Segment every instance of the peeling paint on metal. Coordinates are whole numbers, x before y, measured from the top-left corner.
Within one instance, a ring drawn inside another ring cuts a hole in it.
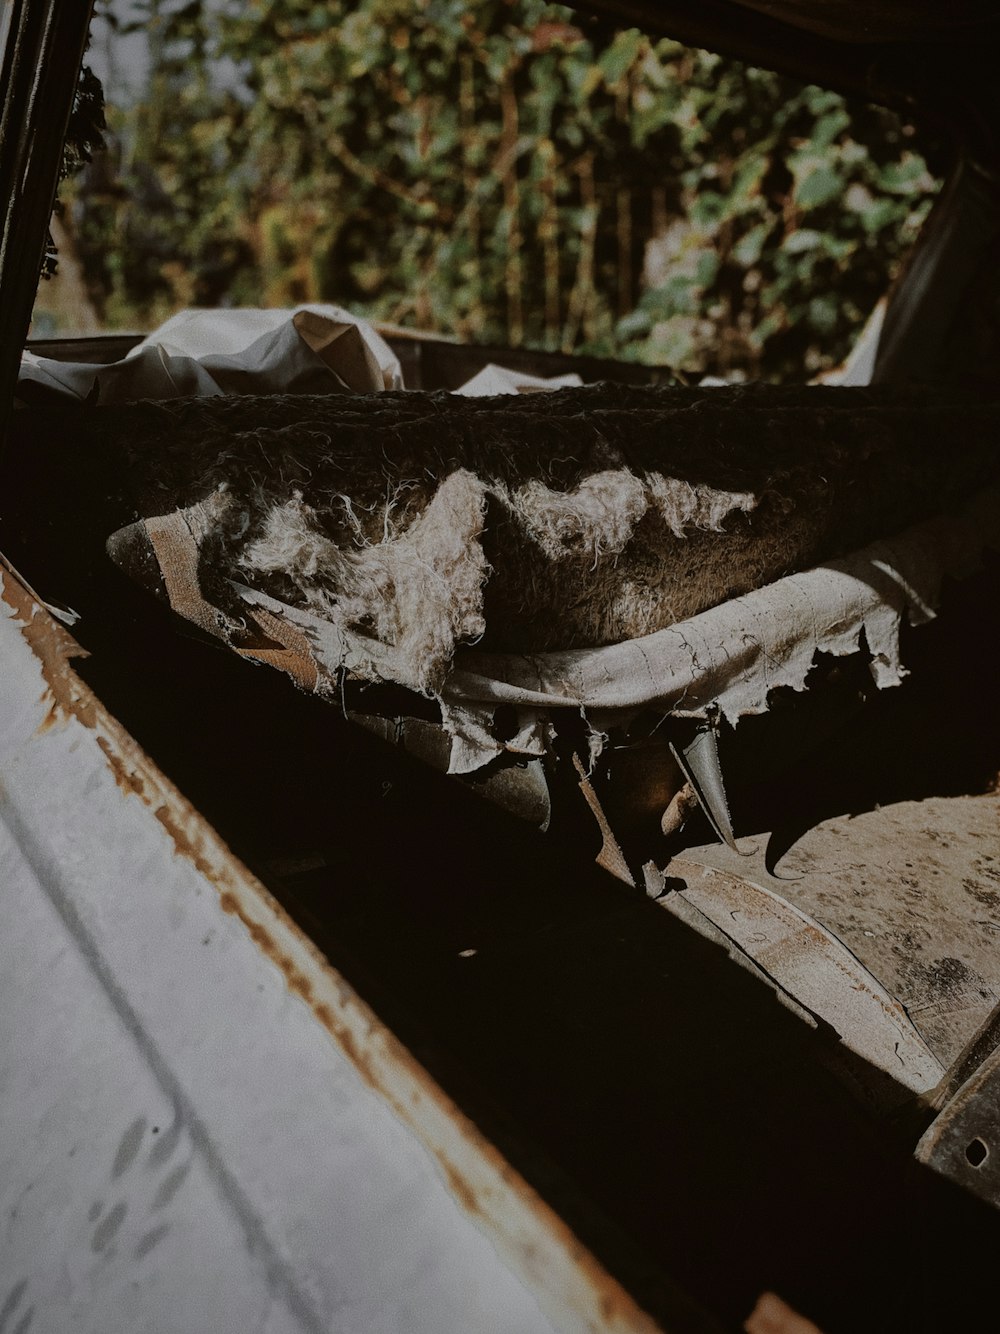
[[[369,1087],[375,1090],[433,1155],[455,1201],[488,1235],[553,1320],[562,1327],[602,1334],[653,1334],[660,1328],[580,1244],[570,1229],[513,1170],[492,1145],[438,1087],[401,1043],[389,1032],[284,911],[92,694],[69,664],[85,652],[28,594],[15,578],[7,577],[0,584],[0,596],[10,609],[39,664],[53,701],[49,712],[65,724],[74,719],[92,732],[119,789],[147,806],[170,840],[174,854],[190,862],[218,891],[221,911],[239,918],[261,953],[282,972],[290,992],[306,1003]]]
[[[0,596],[21,626],[22,634],[40,663],[46,687],[44,698],[50,701],[49,711],[39,727],[43,733],[72,716],[88,727],[93,727],[97,714],[97,701],[70,666],[72,659],[89,655],[61,625],[31,597],[19,580],[4,564],[0,569]]]
[[[145,794],[145,785],[141,777],[135,772],[126,766],[110,744],[106,737],[98,735],[96,740],[105,757],[118,785],[126,795],[135,795],[143,798]]]

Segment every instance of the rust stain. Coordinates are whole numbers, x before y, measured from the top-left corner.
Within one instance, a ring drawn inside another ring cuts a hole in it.
[[[225,890],[219,897],[220,908],[228,914],[238,917],[262,953],[280,968],[291,991],[306,1001],[319,1021],[336,1040],[368,1086],[385,1094],[385,1090],[381,1088],[371,1063],[348,1026],[338,1020],[328,1004],[313,999],[312,983],[287,955],[282,952],[269,932],[246,912],[235,893]]]
[[[650,1331],[660,1328],[653,1320],[638,1308],[634,1300],[611,1278],[603,1267],[587,1249],[581,1246],[573,1258],[597,1297],[602,1323],[600,1328],[623,1328]]]
[[[338,992],[341,1006],[367,1018],[369,1034],[377,1036],[379,1051],[367,1052],[350,1019],[341,1019],[329,1004],[315,999],[312,981],[278,945],[271,933],[244,909],[232,887],[236,882],[227,858],[241,878],[248,875],[225,847],[213,847],[214,831],[202,832],[202,818],[163,777],[71,668],[70,660],[88,653],[40,607],[19,582],[0,569],[0,596],[14,611],[27,642],[40,663],[52,703],[41,728],[46,730],[71,715],[93,730],[100,723],[98,742],[119,787],[147,804],[173,842],[175,853],[187,859],[218,890],[221,909],[241,919],[258,948],[281,969],[291,990],[306,1002],[364,1080],[414,1129],[439,1164],[452,1194],[462,1208],[505,1233],[529,1272],[543,1279],[544,1260],[532,1244],[508,1232],[494,1206],[489,1207],[448,1153],[414,1113],[422,1103],[437,1109],[448,1121],[464,1155],[473,1155],[477,1166],[508,1186],[553,1245],[559,1246],[579,1273],[605,1324],[614,1321],[620,1328],[651,1333],[660,1329],[606,1271],[566,1225],[504,1159],[501,1154],[431,1078],[403,1044],[379,1024],[366,1005],[260,884],[251,886],[276,916],[311,954],[324,980]],[[395,1092],[380,1068],[388,1063],[408,1093]]]
[[[66,722],[66,717],[57,704],[48,686],[39,699],[39,703],[43,705],[48,704],[48,709],[46,715],[36,729],[36,735],[41,735]]]
[[[425,1097],[448,1117],[464,1146],[493,1169],[499,1178],[539,1220],[552,1240],[559,1240],[593,1294],[604,1325],[651,1332],[659,1329],[564,1223],[503,1158],[497,1149],[430,1078],[408,1050],[390,1032],[378,1029],[386,1049],[385,1054],[415,1085],[407,1099],[397,1094],[382,1076],[378,1060],[367,1052],[349,1022],[340,1019],[326,1002],[310,1001],[312,1011],[350,1061],[365,1084],[381,1095],[407,1123],[413,1125],[413,1107]],[[449,1154],[432,1136],[421,1136],[444,1174],[448,1189],[464,1211],[493,1226],[497,1221],[476,1189]],[[239,918],[261,950],[280,967],[293,991],[298,991],[294,981],[305,976],[279,948],[271,935],[243,908],[236,893],[224,891],[219,899],[222,910]],[[337,984],[345,1004],[365,1005],[320,955],[317,960],[329,979]],[[536,1273],[545,1262],[531,1243],[516,1243],[529,1270]]]
[[[438,1159],[452,1194],[457,1198],[464,1209],[471,1214],[483,1215],[476,1193],[454,1166],[439,1154]]]
[[[218,900],[223,911],[240,919],[260,951],[282,970],[291,991],[301,996],[356,1070],[363,1082],[382,1097],[419,1135],[439,1165],[452,1195],[463,1210],[494,1227],[499,1220],[435,1136],[419,1128],[414,1119],[414,1107],[426,1099],[447,1117],[462,1146],[511,1190],[537,1220],[554,1244],[561,1245],[592,1294],[604,1326],[653,1333],[661,1328],[647,1316],[551,1209],[511,1167],[495,1147],[432,1080],[404,1045],[369,1015],[369,1032],[377,1034],[384,1051],[378,1054],[367,1051],[350,1021],[339,1017],[328,1003],[313,999],[313,984],[278,944],[272,935],[243,905],[236,891],[222,888]],[[336,986],[345,1009],[355,1007],[366,1015],[367,1007],[277,903],[272,903],[274,913],[312,953],[326,980]],[[217,884],[220,878],[194,844],[174,822],[165,806],[155,813],[174,838],[176,848]],[[413,1085],[408,1097],[395,1091],[382,1074],[380,1055]],[[530,1243],[513,1241],[529,1271],[541,1277],[544,1265]]]
[[[338,1021],[328,1007],[323,1006],[313,1007],[318,1018],[322,1009],[328,1018],[327,1028],[331,1035],[342,1049],[354,1066],[363,1082],[370,1088],[379,1093],[398,1109],[396,1101],[380,1079],[373,1063],[365,1053],[348,1025]]]
[[[145,800],[145,785],[140,775],[127,765],[123,758],[117,754],[109,739],[99,734],[96,739],[99,747],[105,755],[108,765],[120,789],[128,795],[134,795]]]
[[[155,817],[169,834],[175,846],[176,852],[193,863],[196,869],[213,884],[218,884],[219,878],[216,869],[200,847],[200,839],[190,837],[168,805],[164,804],[157,807],[154,812]]]
[[[314,998],[313,983],[278,944],[271,932],[242,905],[227,868],[212,862],[197,826],[201,819],[192,808],[186,814],[195,827],[190,833],[184,826],[185,814],[164,803],[153,812],[171,837],[177,854],[186,857],[218,890],[221,910],[240,919],[259,950],[281,970],[291,991],[305,1001],[368,1087],[380,1095],[406,1123],[415,1128],[439,1165],[452,1195],[463,1210],[494,1227],[499,1220],[436,1136],[420,1130],[414,1119],[414,1105],[425,1099],[447,1117],[462,1146],[511,1190],[554,1242],[563,1246],[591,1293],[605,1326],[653,1332],[659,1328],[578,1240],[571,1230],[510,1166],[495,1147],[434,1082],[402,1043],[379,1025],[358,996],[274,900],[269,901],[273,912],[311,952],[324,978],[335,986],[345,1009],[356,1008],[368,1016],[369,1033],[378,1035],[383,1052],[369,1052],[349,1019],[340,1018],[333,1007]],[[396,1092],[381,1070],[383,1056],[416,1089],[415,1098]],[[531,1246],[512,1238],[529,1271],[543,1277]]]
[[[302,974],[296,970],[294,973],[288,972],[289,987],[298,994],[308,1003],[312,1004],[312,988],[308,979]]]
[[[87,727],[94,727],[97,714],[97,702],[70,665],[72,658],[90,656],[49,613],[40,607],[18,578],[6,569],[0,568],[0,598],[11,608],[21,625],[21,632],[40,664],[52,703],[41,729],[48,730],[62,718],[75,717]]]

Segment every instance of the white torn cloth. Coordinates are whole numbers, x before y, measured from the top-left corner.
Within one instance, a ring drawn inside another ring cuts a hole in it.
[[[188,309],[173,316],[116,362],[107,365],[67,362],[23,352],[19,372],[19,395],[24,401],[41,392],[93,403],[108,404],[140,400],[230,394],[323,393],[337,392],[372,393],[405,388],[400,363],[387,342],[370,323],[332,304],[314,304],[290,309]],[[552,377],[538,377],[490,363],[455,392],[460,395],[479,396],[547,391],[583,384],[576,373]]]
[[[336,592],[331,595],[324,586],[313,586],[307,605],[333,627],[367,626],[366,642],[391,647],[392,673],[377,675],[423,693],[438,691],[449,669],[457,643],[481,637],[486,628],[482,610],[482,587],[490,571],[480,539],[484,527],[487,497],[483,483],[466,469],[457,469],[443,480],[428,505],[402,534],[382,542],[344,551],[313,528],[301,500],[294,499],[271,511],[264,534],[245,551],[239,564],[253,573],[281,572],[290,577],[312,579],[322,568]]]
[[[715,710],[731,722],[766,710],[770,691],[783,686],[802,691],[817,651],[843,657],[859,650],[863,631],[877,687],[896,686],[907,673],[899,654],[899,626],[904,616],[914,625],[934,618],[944,577],[962,578],[977,569],[986,548],[1000,549],[1000,491],[993,489],[978,494],[957,515],[940,515],[849,556],[785,578],[653,634],[606,647],[520,656],[460,650],[442,693],[445,701],[487,719],[501,703],[520,709],[566,707],[583,710],[594,726],[603,732],[648,708],[687,717],[704,717]],[[471,727],[466,723],[464,764]]]
[[[572,373],[551,377],[541,377],[509,369],[490,362],[479,372],[453,392],[466,396],[489,396],[499,394],[514,394],[551,391],[566,386],[581,386],[583,382],[578,374]]]
[[[962,578],[977,570],[988,547],[1000,551],[1000,490],[990,489],[975,496],[956,514],[937,516],[850,555],[786,578],[647,636],[604,647],[523,656],[486,654],[473,649],[460,649],[439,693],[444,724],[452,738],[450,773],[472,773],[504,750],[533,755],[544,751],[550,739],[549,710],[565,707],[584,712],[598,753],[609,730],[646,709],[699,719],[717,711],[731,722],[767,710],[769,693],[782,686],[802,691],[817,651],[842,657],[860,650],[862,631],[878,688],[894,687],[907,673],[899,654],[899,628],[904,616],[914,625],[933,619],[945,577]],[[250,609],[262,609],[305,637],[319,671],[317,690],[332,689],[340,669],[398,680],[398,649],[312,613],[292,607],[235,582],[232,586]],[[514,706],[518,725],[514,739],[499,741],[493,726],[498,705]]]
[[[171,318],[117,362],[107,365],[64,362],[23,353],[19,376],[19,394],[25,398],[30,386],[71,398],[104,404],[140,400],[228,394],[371,392],[402,388],[401,366],[391,349],[372,326],[336,306],[315,305],[294,310],[280,309],[187,310]]]

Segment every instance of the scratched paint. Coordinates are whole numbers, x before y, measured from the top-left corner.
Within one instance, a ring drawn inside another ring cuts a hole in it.
[[[50,754],[57,770],[71,745],[80,749],[81,737],[106,776],[105,808],[141,829],[148,857],[154,844],[164,848],[176,865],[187,865],[188,884],[211,885],[219,921],[235,921],[266,964],[279,970],[292,1001],[304,1005],[382,1105],[431,1155],[455,1208],[486,1237],[531,1292],[556,1328],[577,1331],[653,1331],[657,1327],[449,1100],[274,901],[103,707],[71,668],[79,647],[10,575],[2,575],[2,596],[9,609],[0,628],[16,630],[23,650],[31,650],[38,687],[31,702],[39,722],[52,721],[31,733],[30,748],[35,758]],[[148,1226],[129,1241],[133,1255],[151,1256],[172,1241]],[[108,1233],[129,1228],[132,1215],[111,1207],[95,1225]],[[0,652],[6,658],[18,651],[9,630],[0,642]],[[111,1236],[102,1254],[114,1247]]]

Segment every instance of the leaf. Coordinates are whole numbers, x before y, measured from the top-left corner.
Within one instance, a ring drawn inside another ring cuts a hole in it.
[[[833,167],[825,163],[812,168],[796,185],[794,196],[797,206],[805,211],[820,207],[833,201],[842,193],[843,185],[841,178]]]
[[[824,151],[829,148],[840,133],[850,125],[851,118],[843,106],[839,105],[834,109],[821,116],[817,121],[810,135],[810,148],[814,151]]]
[[[739,239],[732,249],[731,256],[742,268],[749,269],[756,265],[760,259],[771,227],[764,222],[752,228]]]
[[[820,248],[827,257],[839,263],[851,257],[858,250],[858,240],[854,237],[838,237],[830,232],[820,233]]]
[[[716,190],[703,189],[691,205],[689,215],[695,226],[704,230],[706,234],[711,235],[726,215],[726,198]]]
[[[619,84],[625,77],[641,51],[645,39],[639,29],[629,29],[617,33],[611,44],[599,58],[599,66],[606,82],[610,87]]]
[[[860,221],[865,232],[870,235],[874,235],[889,225],[897,219],[900,213],[900,205],[896,200],[890,199],[876,199],[860,216]],[[902,210],[904,217],[906,211],[904,206]]]
[[[643,360],[651,364],[662,364],[684,371],[699,371],[705,368],[704,351],[700,346],[698,321],[686,316],[677,316],[654,325],[643,349]]]
[[[892,193],[908,195],[925,188],[930,179],[923,159],[915,155],[909,155],[901,161],[888,163],[878,172],[877,181],[880,189]]]
[[[812,298],[808,304],[808,320],[813,329],[821,335],[828,335],[832,333],[838,321],[839,309],[837,298],[831,294],[825,294]]]
[[[644,310],[637,308],[618,321],[615,330],[616,339],[623,343],[646,337],[649,333],[652,326],[649,314]]]
[[[843,105],[840,96],[836,93],[810,84],[803,91],[804,100],[809,112],[814,116],[819,117]]]
[[[761,181],[770,165],[771,159],[769,154],[756,151],[749,151],[742,156],[734,178],[729,198],[731,207],[738,207],[749,202],[759,195]]]
[[[136,15],[162,15],[167,59],[160,69],[135,76],[131,102],[107,110],[122,158],[102,164],[96,195],[74,194],[74,237],[89,289],[109,320],[146,328],[188,290],[251,305],[306,289],[388,318],[430,319],[443,334],[503,340],[506,330],[512,224],[521,230],[520,269],[526,340],[557,344],[543,298],[557,280],[561,321],[576,285],[582,317],[569,335],[611,354],[674,359],[714,367],[722,345],[732,368],[767,377],[802,374],[810,355],[839,358],[861,316],[876,301],[920,221],[935,183],[890,114],[848,105],[839,95],[633,32],[564,41],[557,34],[569,11],[535,0],[333,0],[318,6],[310,0],[131,0]],[[643,247],[654,212],[661,228],[659,285],[642,294]],[[621,319],[618,258],[631,243],[633,311]]]
[[[788,235],[782,243],[782,249],[786,254],[795,255],[814,250],[823,245],[823,234],[815,230],[800,227]]]
[[[703,289],[707,289],[714,283],[720,266],[719,254],[714,250],[703,250],[698,254],[695,273],[695,283]]]

